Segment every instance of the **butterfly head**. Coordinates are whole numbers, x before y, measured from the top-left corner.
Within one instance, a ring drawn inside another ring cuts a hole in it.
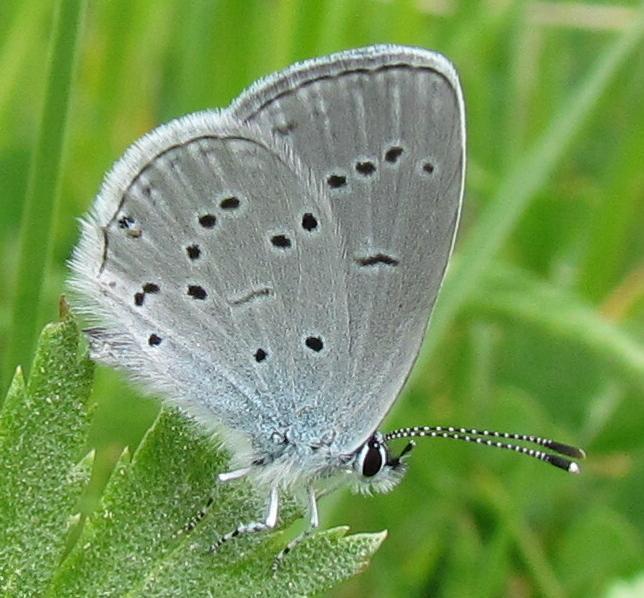
[[[394,488],[402,478],[406,470],[405,457],[415,445],[410,441],[398,456],[393,456],[390,452],[384,437],[380,432],[375,432],[366,442],[354,452],[352,464],[356,479],[355,490],[361,493],[387,492]]]

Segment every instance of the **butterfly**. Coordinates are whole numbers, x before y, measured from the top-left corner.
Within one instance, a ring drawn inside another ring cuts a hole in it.
[[[311,529],[319,525],[317,498],[320,484],[351,484],[359,491],[388,491],[403,477],[412,441],[396,456],[389,447],[390,440],[423,436],[451,438],[515,450],[572,472],[580,471],[573,459],[584,457],[580,449],[538,437],[472,429],[419,426],[380,433],[379,427],[401,391],[416,358],[453,249],[462,202],[465,167],[465,120],[462,90],[452,64],[440,54],[419,48],[380,44],[303,62],[256,82],[227,108],[195,113],[162,125],[133,144],[108,174],[88,216],[82,222],[81,238],[71,261],[75,308],[96,324],[87,330],[93,359],[115,367],[217,433],[232,455],[233,470],[218,477],[225,482],[246,477],[267,494],[266,516],[220,536],[212,549],[241,534],[272,529],[277,526],[281,493],[305,493]],[[507,442],[515,439],[539,445],[538,450]]]

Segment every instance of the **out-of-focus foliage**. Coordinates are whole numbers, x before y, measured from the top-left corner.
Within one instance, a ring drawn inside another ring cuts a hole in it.
[[[465,209],[455,257],[423,356],[387,425],[454,423],[545,434],[583,445],[591,455],[578,478],[521,458],[453,443],[426,441],[414,453],[407,478],[392,495],[363,498],[341,493],[326,500],[321,513],[325,526],[349,523],[353,531],[390,530],[367,572],[336,590],[334,595],[432,596],[587,596],[636,586],[644,568],[644,391],[644,209],[643,10],[640,2],[473,1],[279,0],[112,1],[89,3],[82,19],[71,86],[65,86],[72,50],[60,42],[59,62],[48,58],[54,3],[73,8],[73,1],[4,0],[0,5],[0,348],[6,389],[17,358],[28,367],[34,331],[54,316],[65,276],[64,263],[78,235],[75,219],[87,209],[105,171],[130,142],[155,125],[189,111],[225,105],[255,78],[297,60],[341,49],[379,42],[415,44],[441,51],[454,61],[462,77],[468,116],[468,170]],[[98,404],[88,443],[97,449],[93,479],[81,507],[90,512],[125,444],[134,449],[153,420],[159,404],[140,397],[112,372],[99,368],[94,396]],[[41,116],[68,101],[71,108],[63,130],[66,146],[52,179],[60,183],[60,195],[41,193],[35,208],[25,209],[32,154],[55,146],[56,119]],[[37,265],[20,257],[31,243],[45,254],[45,277],[36,280]],[[14,305],[20,289],[31,298],[28,314]]]

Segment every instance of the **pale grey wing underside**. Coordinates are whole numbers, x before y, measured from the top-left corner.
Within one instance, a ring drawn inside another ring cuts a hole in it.
[[[433,53],[394,47],[377,47],[304,63],[256,84],[226,111],[201,113],[180,119],[150,133],[129,150],[108,176],[87,222],[72,263],[80,307],[99,321],[91,336],[94,357],[121,368],[212,426],[218,424],[247,436],[256,455],[269,454],[286,432],[290,441],[314,444],[335,438],[336,451],[351,452],[376,428],[395,399],[414,361],[450,254],[459,213],[464,163],[464,129],[460,87],[448,62]]]
[[[341,268],[342,244],[333,227],[328,201],[315,188],[309,173],[269,136],[251,127],[230,122],[223,113],[209,112],[186,117],[158,129],[135,144],[108,175],[89,218],[83,224],[82,238],[71,263],[75,274],[71,284],[80,297],[78,304],[99,325],[89,333],[94,357],[100,361],[114,365],[216,428],[218,424],[247,435],[257,455],[267,452],[272,433],[287,429],[296,415],[321,402],[320,393],[329,391],[335,375],[347,380],[349,363],[348,344],[328,337],[331,333],[344,340],[348,337],[347,287]]]
[[[320,420],[336,420],[339,445],[354,449],[380,424],[402,387],[417,354],[451,253],[460,211],[465,163],[465,135],[463,103],[458,79],[448,60],[432,52],[392,46],[382,46],[347,52],[298,65],[254,85],[231,106],[231,115],[242,121],[252,123],[282,139],[323,184],[329,196],[332,213],[347,253],[343,265],[348,284],[350,370],[334,374],[333,392],[316,406]]]

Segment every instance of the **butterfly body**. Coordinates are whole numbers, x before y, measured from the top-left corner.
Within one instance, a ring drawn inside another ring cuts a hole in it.
[[[383,435],[377,430],[401,390],[418,353],[453,248],[461,207],[465,166],[465,129],[462,93],[453,66],[439,54],[423,49],[384,45],[346,51],[294,65],[254,84],[227,108],[188,115],[161,126],[137,141],[109,172],[88,216],[82,222],[82,236],[72,258],[74,307],[95,325],[86,330],[93,359],[120,369],[145,388],[200,421],[206,430],[216,432],[231,454],[234,470],[218,475],[221,482],[247,477],[268,495],[265,517],[221,536],[212,549],[239,534],[266,530],[277,526],[280,493],[306,494],[311,528],[318,526],[317,499],[319,492],[349,480],[359,492],[388,491],[401,479],[412,442],[397,456],[392,456],[387,445],[392,439],[416,437],[449,438],[512,450],[576,473],[580,468],[567,457],[584,458],[580,449],[535,436],[436,426],[406,427]],[[540,446],[537,450],[509,443],[508,438]]]
[[[96,325],[87,331],[93,358],[120,370],[219,434],[238,470],[220,476],[222,481],[247,476],[269,493],[266,521],[241,527],[250,532],[275,526],[280,491],[308,490],[311,525],[317,525],[316,481],[351,478],[362,489],[388,490],[405,470],[401,461],[390,456],[384,438],[376,431],[398,395],[416,358],[452,249],[460,213],[465,163],[465,134],[463,100],[456,72],[446,58],[427,50],[397,46],[371,46],[301,63],[256,83],[227,108],[188,115],[157,128],[133,144],[107,176],[82,231],[72,262],[75,307]]]

